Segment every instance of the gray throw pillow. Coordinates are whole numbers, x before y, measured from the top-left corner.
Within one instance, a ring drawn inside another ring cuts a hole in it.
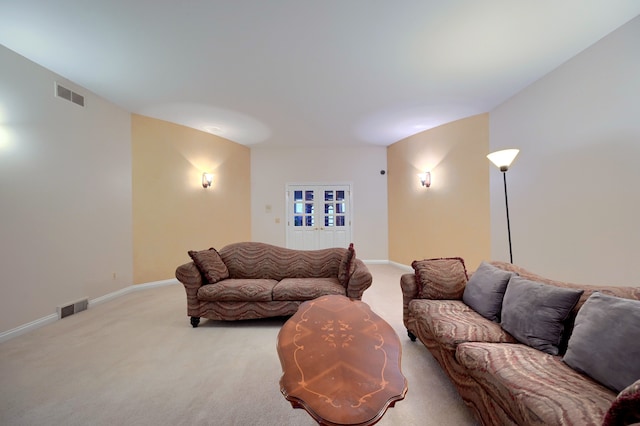
[[[463,302],[484,317],[492,321],[499,321],[502,307],[503,299],[509,280],[515,273],[501,269],[483,261],[471,277],[467,283],[463,295]]]
[[[501,327],[522,343],[552,355],[557,355],[559,351],[559,346],[564,330],[564,322],[582,294],[584,290],[569,289],[527,280],[518,276],[511,276],[504,296],[501,317]]]
[[[598,292],[594,292],[585,302],[577,314],[574,328],[563,361],[576,370],[588,375],[595,380],[615,391],[619,392],[640,378],[640,301],[615,297]]]

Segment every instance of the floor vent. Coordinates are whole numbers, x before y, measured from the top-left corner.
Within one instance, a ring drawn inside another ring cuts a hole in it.
[[[63,86],[56,82],[55,87],[55,93],[57,97],[67,100],[71,102],[80,106],[84,107],[84,96],[81,95]]]
[[[61,319],[79,312],[86,310],[88,307],[88,299],[85,298],[74,302],[57,307],[58,316]]]

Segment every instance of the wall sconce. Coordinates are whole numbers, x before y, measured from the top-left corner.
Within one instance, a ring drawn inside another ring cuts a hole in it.
[[[418,174],[418,176],[420,180],[422,186],[429,188],[431,185],[431,176],[430,172],[423,172],[425,173]]]
[[[213,175],[205,172],[205,173],[202,174],[202,184],[203,188],[207,188],[211,187],[213,179]]]

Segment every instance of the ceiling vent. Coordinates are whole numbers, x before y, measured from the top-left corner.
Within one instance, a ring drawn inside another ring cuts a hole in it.
[[[63,86],[56,82],[55,87],[55,93],[57,97],[67,100],[71,102],[80,106],[84,107],[84,96],[81,95]]]

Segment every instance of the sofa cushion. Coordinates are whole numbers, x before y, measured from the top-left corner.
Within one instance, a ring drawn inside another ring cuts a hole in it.
[[[563,288],[532,281],[516,276],[511,276],[504,296],[501,317],[501,326],[519,341],[532,347],[552,355],[557,355],[564,330],[564,322],[584,291],[582,290]]]
[[[587,300],[577,314],[573,331],[568,344],[568,348],[563,360],[570,366],[579,371],[584,373],[613,390],[619,392],[640,378],[640,301],[620,298],[607,295],[596,291]]]
[[[484,317],[492,321],[499,321],[504,294],[509,280],[515,273],[503,270],[483,261],[470,278],[465,287],[462,301]]]
[[[438,300],[414,299],[408,304],[409,316],[416,318],[430,334],[432,339],[453,352],[459,343],[472,341],[491,342],[516,342],[516,340],[502,329],[499,324],[485,319],[461,301],[453,300]]]
[[[220,301],[259,302],[272,301],[272,293],[277,281],[268,279],[226,279],[220,281],[214,285],[205,285],[199,288],[197,294],[198,299],[204,301]]]
[[[213,284],[221,280],[229,277],[229,272],[225,264],[219,254],[213,247],[207,250],[197,251],[188,251],[188,254],[203,276],[208,284]]]
[[[346,288],[347,285],[351,276],[355,270],[355,250],[352,242],[344,253],[341,259],[338,271],[338,279],[341,284]]]
[[[458,257],[453,258],[444,258],[416,260],[411,263],[415,271],[418,288],[418,297],[430,299],[461,300],[466,283],[468,279],[463,259]]]
[[[530,425],[564,424],[585,425],[599,424],[616,396],[614,392],[572,369],[562,362],[560,357],[547,354],[522,344],[502,344],[471,342],[458,345],[455,358],[494,400],[507,410],[516,423]]]
[[[339,283],[337,278],[285,278],[276,284],[273,289],[273,300],[277,300],[281,301],[288,300],[292,300],[301,301],[314,299],[321,296],[330,294],[339,295],[346,295],[345,287]]]
[[[340,261],[346,248],[332,248],[316,250],[299,250],[280,247],[258,242],[240,242],[230,244],[220,249],[220,255],[227,267],[231,278],[264,279],[273,279],[278,280],[291,277],[315,277],[320,278],[337,277]]]

